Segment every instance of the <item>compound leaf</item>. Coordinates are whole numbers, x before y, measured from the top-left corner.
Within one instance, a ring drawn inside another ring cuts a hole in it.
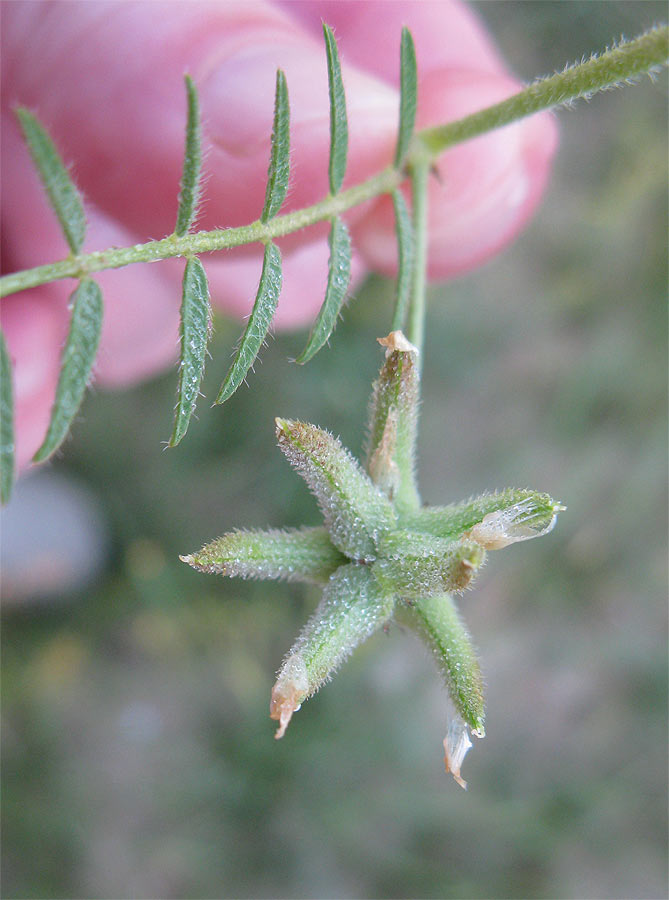
[[[33,457],[33,462],[43,462],[56,451],[67,435],[84,396],[99,343],[103,314],[102,292],[96,282],[88,278],[82,280],[72,296],[73,306],[68,337],[63,353],[55,400],[46,436],[43,443]]]
[[[17,108],[16,113],[24,138],[48,196],[50,203],[58,218],[70,249],[75,255],[81,248],[85,237],[86,223],[82,200],[78,190],[71,178],[52,140],[45,129],[33,114],[24,108]]]
[[[201,165],[202,161],[201,144],[201,130],[198,95],[197,90],[190,76],[186,74],[185,79],[188,110],[184,161],[175,234],[179,237],[188,233],[196,217],[201,187]]]
[[[195,409],[204,370],[207,344],[211,329],[211,313],[208,283],[204,268],[198,257],[187,260],[182,283],[182,302],[180,316],[180,343],[181,349],[177,404],[173,430],[169,443],[170,448],[176,446],[186,433],[190,419]]]
[[[322,347],[328,340],[334,328],[345,299],[350,279],[351,267],[351,242],[348,230],[342,220],[338,218],[333,219],[329,239],[330,252],[326,293],[324,300],[306,346],[296,361],[301,364],[308,362]]]
[[[345,94],[337,45],[331,28],[324,23],[323,28],[326,47],[330,106],[330,141],[329,178],[330,190],[333,195],[339,192],[346,171],[348,147],[348,129]]]
[[[234,360],[227,374],[215,403],[222,404],[236,391],[251,367],[266,337],[277,306],[282,282],[282,270],[281,255],[278,247],[272,242],[266,245],[261,276],[254,305]]]
[[[274,115],[270,158],[265,203],[260,222],[266,223],[278,213],[284,201],[289,181],[290,167],[289,153],[290,149],[290,141],[289,124],[290,116],[287,86],[285,76],[282,70],[277,70]]]

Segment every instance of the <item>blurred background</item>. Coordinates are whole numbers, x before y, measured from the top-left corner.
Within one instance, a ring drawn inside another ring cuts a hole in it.
[[[431,289],[420,443],[422,497],[431,504],[454,501],[486,489],[529,486],[549,492],[568,506],[551,536],[495,554],[461,607],[481,655],[488,688],[487,739],[476,743],[465,763],[466,794],[442,770],[447,696],[423,647],[396,627],[369,640],[324,690],[298,713],[282,742],[275,743],[267,706],[275,669],[318,597],[311,589],[198,575],[177,559],[230,528],[318,524],[317,506],[275,446],[273,416],[299,417],[331,429],[356,453],[360,452],[369,386],[383,358],[374,338],[388,331],[394,287],[371,277],[352,300],[330,346],[304,369],[287,363],[303,346],[304,333],[278,337],[267,346],[253,376],[222,411],[203,408],[180,448],[166,453],[176,381],[175,371],[131,391],[89,395],[62,459],[24,478],[3,517],[3,892],[6,897],[232,897],[655,898],[667,895],[666,248],[667,89],[665,75],[560,113],[562,141],[550,190],[533,224],[507,252],[465,279]],[[654,2],[476,3],[517,75],[528,80],[665,18],[666,5]],[[219,320],[204,388],[210,398],[222,380],[240,324]]]

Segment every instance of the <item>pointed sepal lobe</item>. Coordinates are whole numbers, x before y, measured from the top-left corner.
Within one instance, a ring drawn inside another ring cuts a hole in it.
[[[357,462],[333,435],[311,424],[277,418],[276,427],[279,446],[293,466],[305,480],[317,500],[333,543],[342,553],[354,560],[370,560],[376,556],[376,547],[381,535],[395,524],[395,513],[389,500],[372,482]]]
[[[296,529],[253,531],[239,530],[229,533],[206,545],[200,551],[179,558],[199,571],[234,577],[281,580],[325,584],[337,568],[348,560],[332,545],[325,527]]]
[[[375,631],[387,622],[393,612],[394,600],[382,591],[367,565],[352,563],[341,567],[332,575],[324,590],[320,604],[305,626],[279,671],[271,696],[270,717],[280,722],[276,737],[281,738],[294,712],[327,681],[345,658]]]

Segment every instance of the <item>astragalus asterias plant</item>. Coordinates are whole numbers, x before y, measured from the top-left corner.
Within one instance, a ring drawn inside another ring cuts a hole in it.
[[[278,445],[313,492],[324,520],[324,528],[234,532],[181,559],[201,571],[245,578],[286,579],[323,585],[322,600],[284,661],[271,695],[270,716],[280,722],[276,737],[282,737],[294,712],[326,681],[354,648],[393,618],[417,632],[430,649],[445,680],[455,711],[444,742],[446,768],[464,788],[459,766],[470,744],[468,732],[483,738],[485,714],[482,679],[478,661],[452,595],[467,589],[486,559],[486,552],[550,532],[562,507],[546,494],[514,489],[482,495],[459,504],[442,507],[422,506],[414,473],[419,395],[418,352],[398,330],[379,340],[386,348],[386,358],[373,388],[369,414],[367,451],[364,470],[334,436],[314,425],[276,418]]]
[[[193,232],[203,185],[199,96],[193,80],[186,75],[187,119],[184,164],[175,228],[168,237],[132,246],[82,253],[87,221],[80,194],[49,135],[31,111],[17,109],[21,130],[71,252],[62,261],[2,276],[0,297],[66,277],[79,280],[71,298],[71,317],[50,424],[33,462],[48,460],[62,445],[75,418],[94,367],[104,314],[102,293],[93,275],[101,270],[177,257],[185,258],[182,288],[179,375],[175,416],[169,447],[176,447],[185,436],[198,399],[211,332],[209,285],[201,254],[259,242],[265,250],[254,306],[215,403],[223,404],[245,380],[271,327],[282,286],[282,256],[276,239],[324,221],[329,225],[330,260],[324,301],[298,363],[305,364],[327,344],[345,302],[351,275],[351,238],[343,217],[348,210],[385,193],[392,197],[395,212],[398,259],[396,302],[391,322],[379,328],[387,354],[372,396],[366,466],[360,466],[333,436],[313,425],[277,418],[279,446],[316,495],[325,527],[283,531],[233,532],[183,559],[198,569],[240,577],[279,578],[323,584],[323,599],[282,666],[272,695],[271,712],[282,735],[295,709],[315,691],[354,647],[393,617],[420,633],[432,651],[444,675],[455,710],[445,743],[447,766],[461,782],[460,766],[471,732],[482,737],[484,721],[483,689],[478,663],[452,597],[469,585],[489,551],[551,531],[561,505],[546,495],[527,490],[505,490],[447,507],[422,507],[415,478],[414,460],[425,315],[428,182],[437,159],[450,147],[537,112],[572,102],[666,65],[669,29],[661,26],[547,78],[540,79],[508,99],[458,121],[416,131],[417,65],[412,36],[405,28],[400,41],[400,111],[393,163],[365,181],[343,190],[349,148],[346,102],[337,45],[331,29],[324,25],[330,105],[329,193],[313,206],[281,214],[290,179],[290,107],[286,77],[277,71],[271,151],[264,204],[257,221],[240,227]],[[0,405],[0,485],[3,501],[10,496],[14,475],[12,362],[3,337],[0,341],[1,388]],[[401,188],[410,187],[410,205]]]

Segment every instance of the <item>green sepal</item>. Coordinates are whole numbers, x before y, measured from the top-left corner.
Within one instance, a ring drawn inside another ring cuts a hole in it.
[[[278,302],[282,284],[282,267],[281,254],[278,246],[270,241],[265,248],[262,271],[255,302],[233,362],[228,371],[216,400],[216,404],[222,404],[235,392],[246,376],[254,361],[268,333]]]
[[[328,278],[325,298],[311,332],[308,342],[296,362],[302,364],[309,362],[328,340],[333,331],[345,299],[350,279],[351,267],[351,239],[347,228],[343,221],[337,217],[332,220],[329,238],[330,254],[328,268]]]
[[[86,228],[86,219],[81,196],[51,138],[44,127],[30,111],[20,107],[15,110],[28,149],[38,171],[52,207],[59,221],[70,250],[75,254],[79,252],[83,244]]]
[[[415,457],[419,395],[419,376],[416,363],[417,351],[400,332],[393,332],[387,338],[379,340],[386,348],[386,358],[372,392],[369,417],[369,436],[367,449],[366,466],[372,480],[394,503],[399,512],[418,509],[420,502],[415,475]]]
[[[444,679],[454,706],[464,720],[480,737],[484,737],[485,707],[483,681],[478,660],[469,635],[464,625],[453,600],[448,593],[418,598],[411,604],[397,604],[396,617],[399,623],[406,625],[415,631],[429,649]]]
[[[400,526],[406,529],[449,539],[454,539],[466,533],[487,549],[498,549],[512,543],[544,535],[552,530],[558,513],[566,508],[546,494],[528,490],[508,489],[504,491],[482,495],[465,502],[442,507],[432,507],[404,513],[400,520]]]
[[[206,273],[200,260],[196,257],[187,261],[182,282],[182,301],[180,313],[180,360],[178,390],[173,432],[169,442],[170,447],[176,446],[185,435],[198,398],[205,365],[207,345],[211,332],[211,313],[208,283]]]
[[[9,501],[13,486],[15,474],[14,414],[12,375],[12,365],[4,334],[0,331],[0,501],[4,504]]]
[[[348,141],[348,129],[345,94],[337,45],[333,32],[327,24],[323,23],[323,29],[326,48],[329,90],[330,112],[330,138],[329,179],[330,191],[332,195],[337,194],[341,188],[347,165]]]
[[[272,692],[270,716],[281,723],[275,737],[282,737],[293,713],[299,708],[302,702],[314,694],[352,651],[375,631],[387,622],[393,611],[395,598],[384,593],[375,580],[367,566],[354,563],[337,568],[324,589],[321,601],[303,629],[281,668]]]
[[[393,531],[380,538],[378,549],[378,557],[372,566],[372,571],[385,590],[393,590],[402,598],[411,599],[423,596],[431,596],[445,592],[459,592],[468,587],[485,560],[485,552],[479,544],[470,540],[451,541],[433,536],[402,531]]]
[[[288,187],[290,171],[290,116],[287,86],[285,76],[282,70],[277,70],[276,81],[274,114],[270,161],[267,181],[265,202],[260,221],[266,223],[278,213],[284,201]]]
[[[46,436],[42,444],[33,457],[35,463],[44,461],[57,450],[67,435],[82,402],[97,352],[102,327],[103,309],[102,293],[96,282],[86,277],[72,294],[72,311],[68,336],[62,356],[56,395]]]
[[[311,424],[276,418],[278,445],[293,466],[305,480],[316,498],[334,545],[349,558],[359,560],[373,559],[376,554],[376,545],[381,534],[395,524],[395,514],[392,506],[385,496],[372,482],[356,461],[335,437]]]
[[[282,580],[321,584],[325,584],[336,569],[348,561],[331,543],[327,530],[321,527],[257,531],[236,530],[206,545],[200,551],[179,558],[199,571],[233,577]]]
[[[201,189],[201,165],[202,161],[201,142],[201,129],[198,94],[194,83],[188,74],[184,78],[187,95],[187,105],[188,109],[184,159],[175,235],[182,236],[189,232],[196,217]]]

